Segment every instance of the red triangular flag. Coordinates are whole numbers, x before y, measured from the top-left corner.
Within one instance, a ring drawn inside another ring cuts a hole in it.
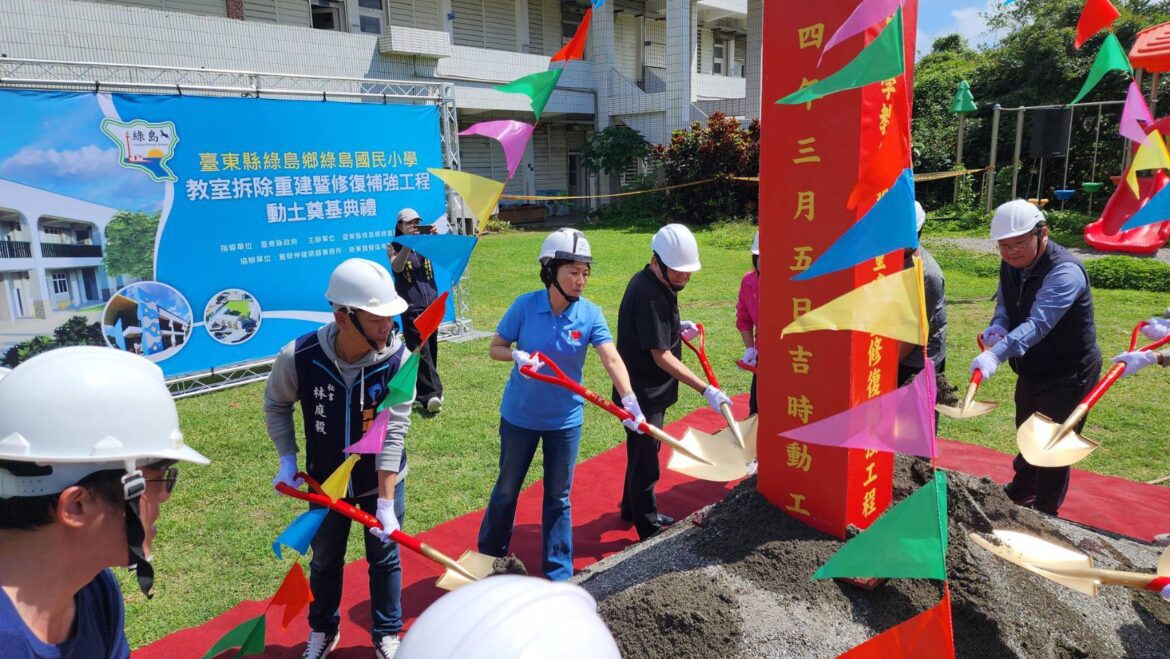
[[[290,568],[278,590],[269,602],[268,608],[276,606],[285,606],[281,619],[281,632],[286,631],[290,622],[314,599],[300,563],[294,563]]]
[[[910,155],[906,132],[903,128],[904,121],[903,106],[899,103],[895,103],[886,132],[879,145],[870,155],[861,170],[858,180],[847,201],[847,208],[865,210],[872,206],[878,199],[878,195],[891,187],[906,168],[910,166]]]
[[[1103,28],[1107,27],[1120,16],[1118,10],[1107,0],[1087,0],[1077,24],[1074,46],[1078,49],[1089,39]]]
[[[942,600],[936,606],[894,627],[838,656],[838,659],[887,659],[893,657],[911,657],[954,658],[954,651],[950,593],[947,585]]]
[[[437,329],[441,323],[445,314],[447,301],[450,291],[446,291],[427,307],[427,309],[414,319],[413,323],[420,336],[420,344],[425,343],[428,339]]]
[[[573,37],[569,42],[564,45],[560,51],[550,58],[550,62],[555,61],[566,61],[583,58],[588,30],[591,17],[592,8],[586,10],[586,12]]]

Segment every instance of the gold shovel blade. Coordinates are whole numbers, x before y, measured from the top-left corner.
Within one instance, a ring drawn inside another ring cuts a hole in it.
[[[712,463],[707,464],[694,460],[680,451],[674,450],[667,465],[669,469],[697,479],[719,482],[725,482],[740,479],[748,474],[743,450],[728,429],[714,435],[688,429],[679,441],[686,449]]]
[[[749,463],[757,459],[757,442],[758,420],[757,415],[753,414],[738,422],[740,430],[745,443],[743,454],[744,463]]]
[[[477,578],[473,580],[453,569],[447,568],[435,584],[440,588],[450,591],[490,576],[494,573],[494,557],[470,550],[466,550],[456,562],[464,571]]]
[[[1062,425],[1037,412],[1027,419],[1017,432],[1017,444],[1020,452],[1029,464],[1039,467],[1060,467],[1069,466],[1082,460],[1099,447],[1098,443],[1071,430],[1049,447]]]
[[[990,538],[977,533],[972,533],[968,536],[974,542],[998,557],[1020,566],[1034,573],[1083,593],[1095,596],[1097,592],[1098,581],[1091,579],[1067,576],[1059,573],[1060,569],[1089,569],[1093,567],[1091,557],[1030,535],[1020,532],[1004,530],[994,530]]]
[[[936,410],[944,416],[954,419],[965,419],[974,418],[991,412],[998,408],[1000,404],[992,402],[973,401],[969,404],[964,406],[950,406],[939,404],[936,405]]]

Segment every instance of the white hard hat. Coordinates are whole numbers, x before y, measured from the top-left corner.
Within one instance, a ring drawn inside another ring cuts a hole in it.
[[[990,238],[996,241],[1023,235],[1033,230],[1037,224],[1045,219],[1043,213],[1034,204],[1022,199],[1016,199],[1000,205],[996,210],[991,223]]]
[[[132,469],[163,460],[180,460],[207,465],[208,459],[184,443],[175,405],[159,367],[144,357],[108,347],[76,346],[51,350],[23,362],[0,380],[0,460],[30,462],[53,467],[52,473],[44,476],[16,476],[0,468],[0,497],[35,496],[59,492],[92,472],[110,469]]]
[[[405,636],[396,656],[400,659],[542,659],[548,657],[563,659],[616,659],[621,656],[610,632],[598,614],[594,598],[579,586],[562,582],[550,582],[540,578],[512,575],[488,577],[442,596],[421,614]]]
[[[759,242],[760,238],[759,236],[759,232],[757,231],[754,236],[751,246],[751,253],[758,256],[760,252],[759,251]]]
[[[401,223],[417,219],[421,219],[417,211],[411,208],[403,208],[397,215],[397,222]]]
[[[380,317],[387,317],[400,314],[407,309],[407,303],[397,294],[392,276],[382,265],[366,259],[352,258],[346,260],[336,267],[331,275],[325,297],[331,302],[343,308],[361,309]]]
[[[914,202],[916,217],[916,230],[921,231],[926,220],[926,213],[921,204],[917,201]]]
[[[581,231],[570,228],[561,228],[548,235],[542,244],[538,260],[543,265],[552,259],[556,259],[592,263],[591,250],[590,244]]]
[[[651,246],[652,251],[658,255],[664,265],[669,268],[681,272],[698,272],[701,267],[696,239],[690,230],[682,224],[669,224],[659,229],[652,239]]]

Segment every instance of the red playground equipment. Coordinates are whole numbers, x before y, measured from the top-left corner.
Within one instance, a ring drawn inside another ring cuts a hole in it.
[[[1099,250],[1146,254],[1154,253],[1170,239],[1170,220],[1120,232],[1125,222],[1170,181],[1170,177],[1162,169],[1151,175],[1138,175],[1140,197],[1136,198],[1122,177],[1114,177],[1115,191],[1103,209],[1099,219],[1085,227],[1083,235],[1086,243]],[[1140,31],[1128,57],[1135,70],[1135,78],[1139,86],[1144,72],[1151,72],[1154,77],[1153,91],[1148,101],[1152,111],[1156,112],[1156,91],[1161,73],[1170,71],[1170,23],[1165,23]],[[1164,137],[1170,132],[1170,116],[1155,120],[1155,125]],[[1136,152],[1136,145],[1131,145],[1132,152]]]

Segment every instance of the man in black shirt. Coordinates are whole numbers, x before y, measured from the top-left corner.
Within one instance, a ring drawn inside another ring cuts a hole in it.
[[[677,296],[700,266],[697,243],[689,229],[679,224],[669,224],[658,231],[651,241],[652,257],[650,263],[633,277],[628,285],[619,308],[617,330],[617,349],[629,372],[632,387],[648,423],[659,427],[663,425],[666,410],[677,401],[679,381],[704,394],[713,409],[719,412],[721,403],[731,403],[727,395],[698,377],[681,362],[681,338],[692,339],[697,333],[697,327],[689,321],[680,321]],[[622,518],[633,521],[640,538],[645,541],[675,520],[658,513],[654,488],[660,474],[658,455],[660,444],[655,438],[627,430],[627,465],[621,510]]]

